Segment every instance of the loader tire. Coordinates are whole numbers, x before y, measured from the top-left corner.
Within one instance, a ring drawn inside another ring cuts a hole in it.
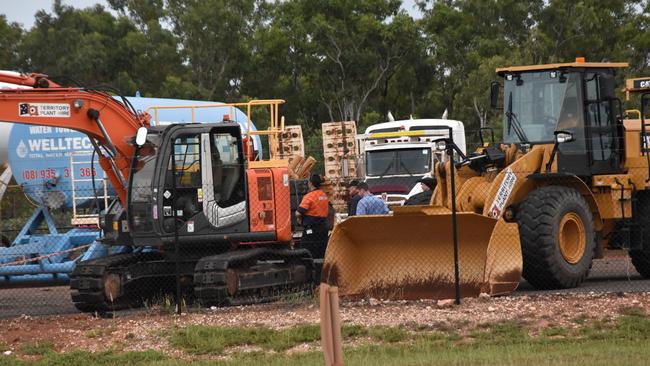
[[[578,286],[587,276],[592,264],[596,246],[593,218],[588,205],[577,190],[561,186],[546,186],[531,192],[520,205],[517,211],[517,221],[519,226],[523,260],[523,276],[530,284],[539,289],[549,289],[570,288]]]
[[[642,191],[637,193],[637,204],[636,202],[637,210],[635,220],[638,225],[642,228],[643,232],[642,244],[641,249],[630,250],[629,253],[630,258],[636,270],[645,278],[650,278],[650,191]]]

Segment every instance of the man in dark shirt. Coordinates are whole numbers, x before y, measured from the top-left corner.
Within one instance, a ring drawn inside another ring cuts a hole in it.
[[[349,189],[348,212],[348,216],[352,216],[356,215],[357,206],[359,201],[362,197],[359,193],[357,187],[358,189],[359,181],[357,180],[352,180],[349,184]]]
[[[421,187],[423,191],[410,197],[410,198],[405,201],[404,205],[429,205],[430,203],[433,191],[436,185],[436,179],[429,177],[424,177],[416,181],[421,184]]]

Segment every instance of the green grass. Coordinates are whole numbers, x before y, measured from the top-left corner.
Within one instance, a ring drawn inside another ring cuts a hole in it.
[[[376,341],[392,343],[404,341],[409,335],[407,331],[399,327],[378,326],[370,328],[369,335]]]
[[[470,331],[432,330],[428,327],[344,326],[342,333],[348,345],[355,339],[354,346],[345,347],[345,365],[574,365],[578,364],[599,365],[645,365],[650,357],[650,349],[646,346],[650,340],[650,318],[633,309],[630,314],[614,320],[587,320],[577,329],[553,326],[534,333],[540,336],[529,336],[530,328],[526,323],[510,322],[481,325]],[[191,356],[180,359],[176,359],[155,351],[133,352],[119,352],[115,350],[96,353],[77,351],[60,354],[52,351],[52,344],[34,344],[20,348],[23,355],[27,349],[37,358],[29,363],[14,356],[0,357],[0,366],[44,365],[99,366],[117,365],[136,366],[223,365],[323,365],[323,357],[319,350],[320,331],[317,325],[303,325],[278,331],[262,327],[235,328],[192,326],[171,329],[169,337],[171,346],[185,351]],[[255,347],[252,352],[229,353],[226,359],[216,358],[230,347],[244,345]],[[285,351],[303,342],[314,345],[313,351],[289,353]]]
[[[116,329],[112,327],[107,327],[109,328],[97,328],[86,331],[84,334],[87,338],[98,338],[111,335]]]
[[[49,341],[39,341],[41,342],[29,343],[25,344],[21,346],[20,350],[22,354],[29,355],[44,355],[48,353],[53,351],[54,347],[53,343]]]
[[[283,351],[303,342],[314,342],[320,339],[320,328],[316,325],[303,325],[284,330],[273,330],[269,328],[261,327],[228,328],[224,327],[211,327],[199,325],[193,325],[187,327],[174,330],[170,337],[170,343],[174,346],[194,354],[222,354],[227,347],[248,345],[276,351]]]

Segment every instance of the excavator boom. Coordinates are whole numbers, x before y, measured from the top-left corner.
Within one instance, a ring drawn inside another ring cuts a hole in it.
[[[70,129],[85,133],[90,139],[98,154],[100,163],[122,203],[126,204],[126,193],[130,164],[134,149],[131,140],[139,127],[149,127],[150,117],[146,114],[138,114],[103,91],[80,88],[63,88],[40,74],[23,75],[11,72],[0,72],[0,82],[35,87],[31,89],[0,89],[0,121],[32,125],[38,125]]]

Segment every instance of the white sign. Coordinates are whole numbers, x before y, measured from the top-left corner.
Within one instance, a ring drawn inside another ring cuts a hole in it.
[[[187,221],[187,232],[192,233],[190,232],[194,232],[194,222],[192,221]]]
[[[70,105],[61,103],[19,103],[19,117],[36,117],[59,118],[63,118],[70,117]]]
[[[512,172],[511,168],[508,168],[505,173],[505,175],[498,190],[494,200],[488,212],[488,216],[496,219],[500,217],[512,191],[517,179],[516,175]]]

